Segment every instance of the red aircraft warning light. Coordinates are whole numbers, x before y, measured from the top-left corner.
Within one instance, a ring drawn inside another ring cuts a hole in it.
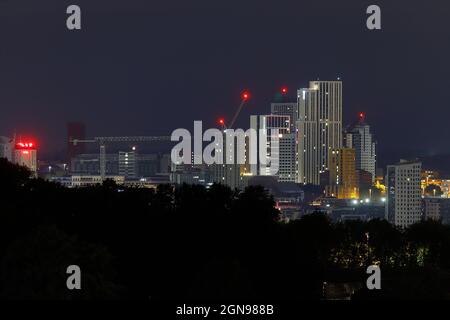
[[[225,120],[222,118],[221,117],[218,121],[218,122],[220,125],[224,125],[225,124]]]
[[[364,121],[365,119],[365,113],[364,112],[360,112],[359,115],[360,121]]]
[[[18,142],[20,143],[16,143],[16,149],[19,150],[32,150],[36,149],[36,144],[33,142]]]
[[[242,100],[247,101],[250,97],[250,93],[248,91],[244,91],[241,96]]]
[[[288,88],[286,87],[282,87],[281,89],[281,93],[284,95],[288,93]]]

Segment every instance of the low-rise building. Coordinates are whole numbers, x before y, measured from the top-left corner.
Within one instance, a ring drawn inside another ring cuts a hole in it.
[[[101,185],[103,182],[102,177],[99,175],[73,175],[71,178],[72,182],[71,183],[71,187],[86,187],[90,186]],[[107,176],[104,178],[111,180],[112,180],[116,183],[121,185],[124,184],[125,180],[125,176]]]
[[[442,221],[443,224],[450,224],[450,198],[434,197],[426,197],[422,199],[423,219],[427,220],[429,219],[438,221]]]

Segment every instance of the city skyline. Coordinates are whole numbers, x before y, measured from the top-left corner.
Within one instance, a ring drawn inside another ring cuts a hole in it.
[[[395,151],[428,155],[448,153],[446,137],[450,134],[444,120],[450,116],[446,104],[450,97],[445,87],[445,75],[449,65],[445,58],[450,52],[449,45],[441,40],[450,32],[439,23],[447,8],[424,10],[419,1],[381,2],[385,28],[378,33],[369,32],[364,24],[365,3],[355,1],[337,5],[330,1],[303,4],[287,2],[275,7],[250,1],[242,4],[223,3],[216,7],[202,1],[187,8],[180,2],[150,5],[141,0],[129,1],[125,12],[120,2],[79,2],[85,11],[85,28],[75,35],[56,27],[66,18],[59,16],[56,2],[31,3],[23,12],[12,2],[2,2],[0,6],[2,14],[0,33],[4,42],[0,65],[4,71],[0,77],[0,84],[3,89],[0,105],[10,111],[0,118],[1,135],[11,136],[14,132],[35,136],[40,142],[42,157],[53,158],[65,151],[65,122],[78,120],[87,124],[89,136],[145,135],[162,135],[175,128],[189,126],[192,120],[203,120],[213,127],[217,118],[234,112],[240,91],[247,89],[252,92],[252,100],[236,124],[244,128],[250,114],[263,114],[280,87],[286,86],[291,96],[311,80],[342,78],[345,92],[343,122],[350,123],[358,112],[365,112],[381,145],[380,155]],[[433,130],[419,130],[424,110],[440,117],[433,117]],[[423,18],[419,24],[410,18],[420,14]],[[324,50],[330,45],[337,50]],[[306,44],[311,50],[301,50]]]
[[[1,197],[0,300],[127,300],[138,300],[162,310],[169,317],[287,317],[290,305],[302,316],[307,305],[320,312],[328,307],[327,301],[370,301],[372,307],[388,300],[450,299],[450,125],[449,58],[450,54],[449,1],[431,4],[422,0],[346,0],[276,0],[170,0],[164,1],[126,0],[0,0],[0,191]],[[355,308],[343,308],[346,317]]]
[[[250,126],[243,126],[244,131],[251,127],[252,117],[279,117],[285,115],[292,119],[301,116],[301,110],[305,108],[303,101],[312,94],[315,97],[310,104],[325,112],[317,117],[326,117],[321,121],[317,122],[321,129],[316,129],[321,132],[329,128],[331,119],[324,119],[331,114],[336,113],[334,136],[323,141],[326,149],[338,150],[342,147],[354,148],[356,152],[356,169],[367,171],[372,174],[372,183],[375,182],[376,169],[385,169],[388,164],[397,163],[400,159],[419,160],[421,153],[414,153],[403,156],[398,153],[391,154],[389,159],[378,152],[379,143],[376,133],[377,129],[366,121],[367,116],[366,112],[359,112],[350,124],[343,122],[339,114],[346,112],[341,103],[343,94],[342,89],[343,80],[329,80],[317,81],[311,80],[309,88],[302,88],[297,90],[297,102],[293,102],[294,98],[289,96],[290,88],[284,86],[279,88],[271,103],[267,105],[262,114],[251,115],[246,120],[239,111],[246,108],[253,98],[253,93],[245,91],[241,95],[241,103],[235,116],[237,123],[250,120]],[[68,164],[73,157],[73,150],[78,150],[78,154],[86,153],[86,150],[96,153],[96,147],[86,149],[87,145],[83,143],[84,138],[88,142],[100,141],[105,139],[114,142],[131,143],[134,138],[138,142],[143,139],[153,141],[170,142],[170,135],[158,136],[132,136],[128,135],[104,137],[89,137],[84,122],[67,122],[65,141],[67,148],[59,152],[56,158],[46,158],[46,154],[42,155],[41,144],[33,137],[24,137],[15,133],[13,138],[3,136],[3,139],[11,139],[20,142],[32,141],[39,151],[39,161],[58,161]],[[302,168],[302,162],[307,166],[308,161],[302,158],[300,154],[294,157],[285,152],[292,153],[286,150],[280,155],[286,169],[279,177],[283,181],[319,184],[319,175],[309,182],[298,176],[298,169],[290,165],[297,161],[298,168]],[[282,148],[293,148],[296,141],[302,146],[301,129],[296,132],[288,135],[284,134],[280,140]],[[317,169],[320,175],[322,170],[328,171],[327,163],[331,160],[324,154]],[[230,118],[220,117],[212,127],[216,128],[226,128]],[[332,97],[333,103],[337,104],[337,112],[333,111],[335,106],[316,102],[325,98]],[[159,151],[150,151],[160,153],[169,153],[174,141],[164,146],[159,146]],[[290,131],[294,132],[295,128],[301,128],[303,121],[290,120]],[[322,145],[318,140],[309,142],[311,149],[315,145]],[[113,147],[111,151],[126,152],[127,148],[118,149]],[[446,173],[448,168],[441,165],[436,168]],[[149,153],[149,148],[139,148],[141,153]],[[73,133],[79,136],[71,143]],[[339,85],[338,89],[332,89],[333,84]],[[428,169],[437,169],[432,166],[427,166]],[[134,148],[127,151],[134,153]],[[326,111],[324,107],[332,109]],[[329,97],[328,90],[332,93]],[[308,152],[310,157],[313,152]],[[79,139],[82,143],[76,143]],[[244,94],[249,96],[244,98]]]

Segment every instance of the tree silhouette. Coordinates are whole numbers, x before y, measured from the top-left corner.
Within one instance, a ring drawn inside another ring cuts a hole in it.
[[[106,248],[96,245],[80,242],[74,236],[69,236],[54,226],[41,226],[27,236],[17,238],[7,249],[0,263],[0,297],[8,299],[107,299],[119,297],[120,287],[114,283],[114,271],[112,267],[112,258]],[[79,265],[81,269],[81,280],[82,290],[71,291],[66,287],[67,269],[69,265]]]
[[[148,299],[231,299],[235,298],[288,299],[322,299],[324,283],[358,283],[364,288],[366,266],[375,263],[380,265],[383,271],[383,293],[359,291],[353,297],[367,299],[400,298],[441,298],[448,294],[450,265],[450,228],[435,221],[420,222],[405,230],[399,230],[384,220],[358,221],[331,223],[326,214],[317,212],[287,223],[280,221],[273,197],[263,187],[251,186],[240,192],[216,183],[208,188],[196,185],[160,185],[156,189],[128,188],[109,181],[97,186],[69,189],[41,179],[32,179],[25,168],[0,160],[0,188],[3,200],[0,215],[0,298],[17,299],[107,299],[111,298]],[[66,287],[66,267],[73,264],[80,265],[84,279],[82,292],[69,291]],[[320,193],[320,188],[305,186],[311,189]]]

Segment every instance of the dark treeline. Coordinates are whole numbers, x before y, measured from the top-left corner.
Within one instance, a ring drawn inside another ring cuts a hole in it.
[[[360,283],[365,287],[367,265],[380,264],[382,272],[382,290],[375,292],[362,289],[356,291],[353,298],[448,298],[450,290],[450,228],[437,222],[428,221],[417,224],[404,231],[398,230],[385,221],[355,222],[333,225],[324,214],[316,213],[287,224],[278,222],[273,199],[260,187],[251,187],[242,192],[233,191],[227,187],[216,185],[207,190],[203,187],[185,185],[175,189],[169,186],[161,186],[155,191],[148,189],[125,189],[108,181],[101,186],[78,189],[67,189],[55,184],[37,179],[30,179],[27,170],[0,159],[0,299],[108,299],[113,298],[148,299],[221,299],[228,298],[321,299],[323,295],[323,283]],[[69,291],[66,286],[66,268],[70,265],[79,265],[82,271],[82,290]]]

